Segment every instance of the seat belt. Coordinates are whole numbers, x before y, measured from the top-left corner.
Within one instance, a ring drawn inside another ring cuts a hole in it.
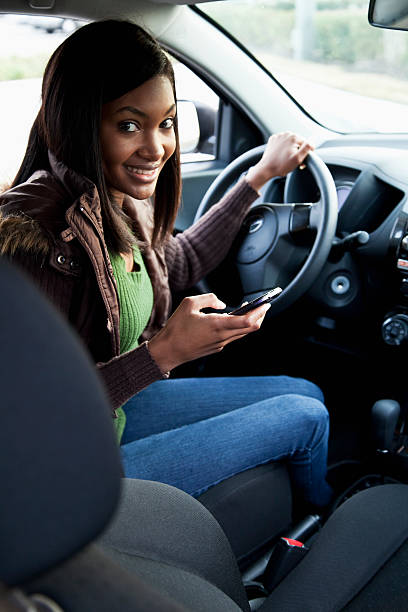
[[[305,556],[310,549],[301,542],[290,538],[281,537],[277,543],[273,551],[269,560],[263,576],[262,582],[264,586],[269,593],[288,575]]]

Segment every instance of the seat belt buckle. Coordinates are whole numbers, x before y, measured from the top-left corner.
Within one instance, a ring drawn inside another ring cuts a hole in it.
[[[262,581],[266,589],[270,592],[291,572],[305,556],[309,550],[303,543],[289,538],[281,537],[278,541],[272,553],[265,570]]]

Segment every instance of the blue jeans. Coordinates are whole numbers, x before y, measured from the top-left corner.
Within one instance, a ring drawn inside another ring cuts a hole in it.
[[[295,490],[308,502],[319,507],[329,503],[332,492],[325,479],[326,474],[329,419],[321,390],[310,381],[284,376],[171,379],[154,383],[127,402],[124,407],[127,417],[127,422],[122,441],[121,452],[126,477],[160,481],[177,487],[197,497],[210,487],[235,474],[264,463],[283,460],[287,462]]]

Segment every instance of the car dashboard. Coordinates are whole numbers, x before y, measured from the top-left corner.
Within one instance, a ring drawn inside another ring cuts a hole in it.
[[[340,311],[350,305],[358,293],[360,297],[358,311],[370,318],[370,313],[377,317],[374,338],[381,329],[382,341],[389,346],[398,347],[408,346],[408,228],[407,224],[408,206],[407,198],[408,188],[408,150],[376,146],[323,146],[318,152],[327,165],[335,182],[338,198],[338,215],[337,236],[339,241],[357,236],[347,242],[343,251],[330,258],[327,266],[332,268],[326,290],[320,293],[321,297],[332,310]],[[359,242],[358,237],[367,232],[366,242]]]
[[[305,371],[305,360],[310,361],[311,374],[316,375],[316,363],[323,369],[336,370],[335,379],[341,371],[345,379],[365,369],[365,379],[371,375],[376,381],[377,394],[383,382],[387,395],[401,397],[403,387],[401,373],[408,346],[408,141],[399,137],[382,139],[378,134],[376,139],[369,137],[355,140],[342,137],[325,143],[315,151],[327,165],[335,183],[338,199],[338,219],[335,242],[328,259],[318,277],[304,296],[283,316],[279,326],[273,325],[274,335],[289,346],[285,368],[292,362],[294,352],[303,362],[300,371]],[[319,193],[311,173],[305,170],[295,187],[288,202],[317,202]],[[285,201],[285,179],[274,179],[262,196],[265,202]],[[313,364],[313,345],[318,355]]]

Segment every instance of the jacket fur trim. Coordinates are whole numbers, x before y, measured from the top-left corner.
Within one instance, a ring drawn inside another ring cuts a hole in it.
[[[0,255],[13,256],[18,251],[30,252],[35,255],[45,256],[49,254],[51,249],[51,239],[37,221],[22,214],[17,214],[5,217],[0,210]]]

